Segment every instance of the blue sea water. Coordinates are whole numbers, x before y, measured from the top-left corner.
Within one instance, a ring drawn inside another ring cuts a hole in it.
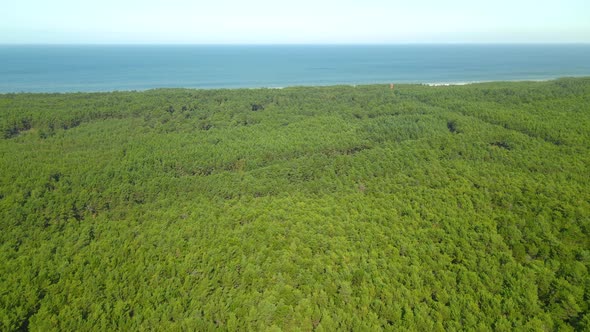
[[[135,90],[178,87],[193,88],[229,88],[280,87],[306,85],[364,84],[381,83],[458,83],[507,80],[542,80],[568,76],[590,76],[590,44],[554,45],[399,45],[251,46],[218,46],[176,45],[108,46],[88,45],[68,46],[30,45],[26,46],[0,45],[0,92],[57,92]]]

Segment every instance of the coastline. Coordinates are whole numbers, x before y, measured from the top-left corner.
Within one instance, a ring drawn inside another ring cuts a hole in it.
[[[364,87],[380,85],[388,86],[393,83],[396,87],[410,86],[439,87],[465,86],[472,85],[494,83],[537,83],[554,81],[562,79],[576,78],[577,79],[590,78],[590,75],[586,75],[574,76],[570,75],[551,78],[535,79],[489,80],[463,81],[445,81],[423,82],[398,82],[394,81],[386,82],[371,82],[354,84],[346,83],[298,85],[272,86],[261,86],[243,87],[239,86],[217,87],[183,87],[179,86],[169,87],[164,86],[160,87],[153,87],[142,89],[123,89],[101,90],[74,90],[58,91],[0,91],[0,96],[7,95],[21,94],[42,95],[48,94],[52,95],[89,94],[117,93],[140,92],[144,92],[156,90],[208,90],[212,91],[217,90],[263,90],[267,89],[276,90],[280,90],[294,88],[319,88],[340,87],[344,86],[353,87]]]
[[[508,83],[529,82],[545,82],[568,78],[581,78],[590,77],[590,76],[585,75],[581,76],[564,76],[552,78],[534,79],[525,79],[503,80],[484,80],[478,81],[456,82],[438,82],[418,83],[421,85],[436,87],[439,86],[459,86],[476,84],[493,83],[499,83],[504,82]]]

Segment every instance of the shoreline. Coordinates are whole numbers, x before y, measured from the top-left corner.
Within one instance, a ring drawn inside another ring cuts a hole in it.
[[[486,80],[476,81],[454,82],[437,82],[419,83],[420,85],[436,87],[437,86],[459,86],[476,84],[495,83],[499,83],[504,82],[508,83],[529,82],[546,82],[570,78],[581,78],[590,77],[586,75],[580,76],[563,76],[554,78],[532,79],[526,79],[504,80]]]
[[[388,85],[392,83],[396,86],[408,86],[441,87],[460,86],[491,83],[523,83],[546,82],[571,78],[590,78],[590,75],[573,76],[563,76],[552,78],[532,79],[496,80],[457,81],[410,82],[394,82],[396,81],[384,82],[350,83],[318,84],[302,85],[268,86],[264,86],[242,87],[238,86],[234,87],[230,86],[226,87],[153,87],[142,89],[124,89],[102,90],[90,90],[86,91],[82,90],[73,91],[0,91],[0,96],[19,94],[57,94],[61,95],[72,94],[89,94],[112,93],[144,92],[156,90],[255,90],[274,89],[279,90],[293,88],[320,88],[344,86],[355,87],[383,85]]]

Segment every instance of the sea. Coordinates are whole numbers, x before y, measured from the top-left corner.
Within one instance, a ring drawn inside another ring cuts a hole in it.
[[[280,88],[294,86],[347,85],[393,83],[453,84],[494,81],[547,80],[561,77],[590,76],[590,44],[445,44],[407,44],[403,45],[0,45],[0,93],[35,92],[90,92],[144,90],[158,88]]]

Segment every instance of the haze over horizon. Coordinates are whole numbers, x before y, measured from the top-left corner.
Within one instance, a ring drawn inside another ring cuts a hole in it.
[[[378,44],[401,43],[590,43],[590,21],[586,18],[590,10],[590,4],[583,0],[566,0],[558,2],[525,0],[516,2],[504,0],[483,4],[465,0],[453,0],[441,3],[430,0],[419,0],[409,3],[398,1],[368,0],[361,4],[350,1],[322,1],[302,0],[295,3],[279,3],[268,0],[255,0],[248,2],[221,0],[207,3],[184,0],[166,1],[162,0],[126,1],[105,0],[100,2],[84,3],[72,0],[58,0],[50,2],[35,0],[23,0],[3,5],[6,15],[0,23],[0,44]]]

